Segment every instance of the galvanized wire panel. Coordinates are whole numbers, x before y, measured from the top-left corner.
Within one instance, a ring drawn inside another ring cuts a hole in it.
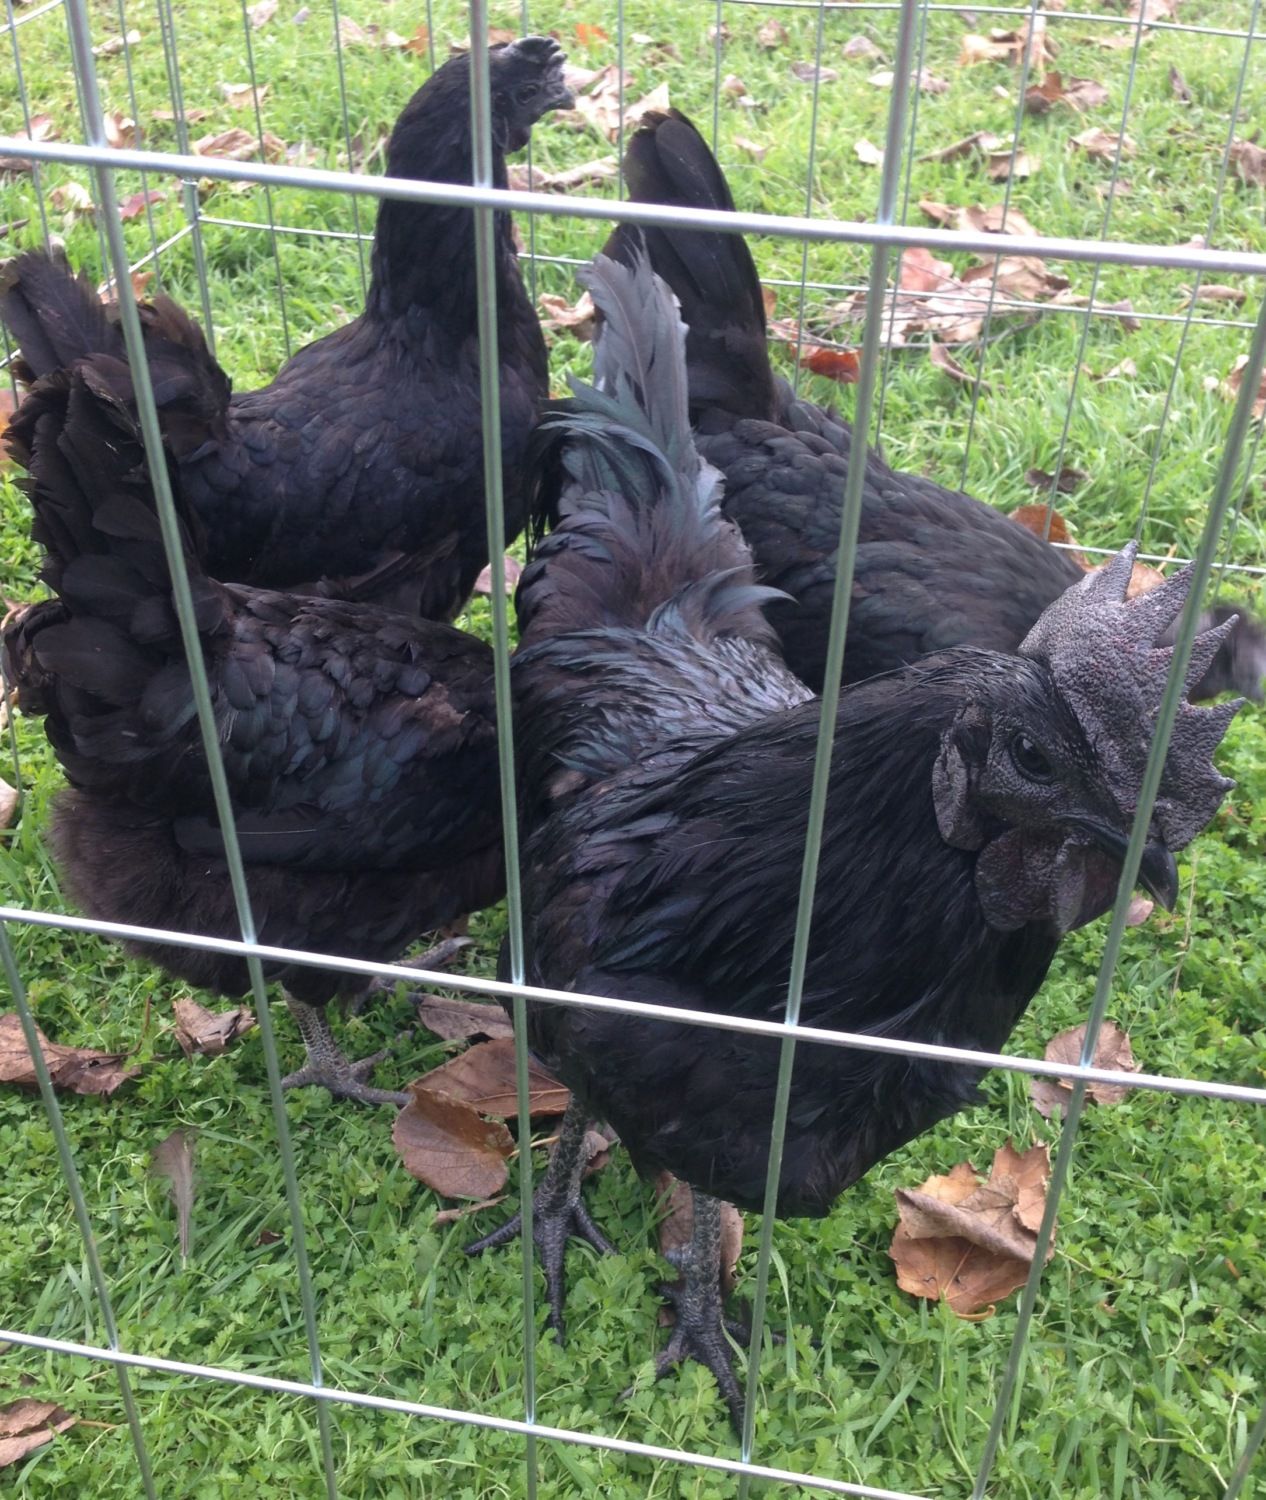
[[[347,174],[382,168],[373,148],[389,118],[380,50],[356,41],[358,21],[333,3],[308,22],[314,52],[329,47],[338,59],[336,118],[327,138],[302,145],[289,163],[232,163],[193,155],[188,115],[196,107],[180,38],[203,22],[159,0],[163,64],[150,97],[130,44],[123,42],[125,95],[135,120],[156,109],[170,108],[176,152],[107,150],[84,0],[65,0],[82,110],[83,150],[64,142],[33,143],[29,155],[58,173],[73,169],[94,183],[101,271],[121,292],[124,325],[240,919],[241,942],[217,942],[190,935],[187,944],[246,954],[259,1015],[287,1194],[310,1380],[298,1382],[119,1350],[109,1293],[109,1269],[95,1256],[90,1208],[50,1086],[40,1077],[45,1104],[91,1269],[104,1337],[98,1345],[0,1329],[0,1340],[115,1365],[134,1441],[142,1486],[152,1494],[143,1421],[127,1381],[130,1368],[302,1397],[314,1405],[320,1447],[317,1480],[331,1496],[339,1489],[330,1409],[335,1402],[446,1423],[469,1423],[523,1438],[527,1494],[535,1494],[539,1442],[578,1444],[738,1476],[741,1494],[755,1478],[825,1492],[911,1500],[907,1493],[762,1464],[754,1421],[768,1278],[773,1263],[773,1213],[766,1212],[753,1277],[756,1290],[747,1425],[739,1459],[546,1426],[537,1419],[531,1260],[525,1255],[523,1276],[524,1379],[522,1420],[335,1388],[325,1382],[319,1336],[317,1300],[306,1254],[302,1203],[265,993],[261,962],[281,956],[351,972],[434,984],[512,999],[516,1039],[521,1184],[525,1216],[530,1220],[531,1158],[524,1001],[598,1008],[661,1017],[666,1011],[645,1004],[553,993],[524,986],[512,751],[508,731],[501,735],[501,783],[510,871],[510,985],[310,954],[287,954],[256,942],[161,449],[156,411],[142,357],[128,270],[152,263],[180,296],[196,295],[210,335],[217,310],[232,308],[243,260],[254,269],[266,258],[270,269],[253,284],[254,307],[275,317],[269,331],[243,353],[223,339],[222,357],[231,369],[265,372],[295,343],[327,330],[338,318],[328,308],[295,307],[303,301],[303,257],[329,245],[348,248],[344,271],[349,307],[363,293],[372,196],[390,195],[477,204],[475,253],[481,281],[480,345],[487,373],[495,367],[496,323],[491,304],[487,68],[475,66],[475,189],[437,192]],[[1224,249],[1176,249],[1109,241],[1125,158],[1118,144],[1097,231],[1078,243],[1021,235],[947,234],[914,221],[915,161],[922,147],[918,91],[909,82],[924,68],[929,37],[969,13],[1033,25],[1037,0],[1024,7],[924,4],[920,0],[720,0],[699,10],[713,24],[712,135],[726,168],[734,166],[735,121],[721,111],[727,15],[747,15],[752,10],[801,11],[812,35],[809,154],[804,166],[803,215],[743,214],[720,226],[800,238],[799,272],[768,278],[793,294],[797,356],[816,312],[849,292],[867,291],[860,343],[855,459],[863,456],[876,401],[901,379],[892,330],[902,306],[902,290],[893,284],[905,247],[931,247],[935,254],[1001,251],[1064,261],[1088,270],[1089,305],[1052,307],[1020,300],[1019,310],[1079,324],[1068,389],[1050,419],[1058,435],[1053,471],[1059,474],[1085,379],[1082,359],[1095,332],[1116,329],[1120,313],[1096,304],[1104,269],[1119,264],[1157,266],[1154,306],[1136,309],[1139,318],[1174,333],[1172,371],[1157,387],[1162,394],[1134,531],[1148,542],[1150,502],[1165,454],[1178,442],[1171,421],[1184,353],[1201,330],[1245,344],[1243,333],[1254,330],[1215,485],[1198,497],[1204,525],[1192,537],[1201,587],[1209,580],[1220,548],[1234,569],[1238,554],[1228,517],[1235,521],[1258,460],[1261,422],[1253,426],[1252,397],[1266,356],[1266,301],[1237,315],[1172,310],[1168,289],[1184,267],[1201,279],[1248,274],[1266,287],[1263,241],[1233,236]],[[806,1040],[1075,1079],[1039,1244],[1048,1236],[1071,1167],[1086,1085],[1096,1079],[1258,1108],[1266,1089],[1220,1081],[1117,1073],[1093,1067],[1094,1039],[1112,994],[1127,905],[1194,631],[1196,593],[1185,616],[1077,1067],[882,1038],[834,1034],[798,1024],[860,499],[861,462],[853,463],[841,521],[840,569],[785,1022],[669,1012],[694,1025],[783,1038],[773,1133],[781,1140],[797,1043]],[[867,202],[865,223],[844,223],[822,215],[817,198],[841,142],[821,139],[817,120],[826,62],[861,15],[883,27],[893,66],[877,205]],[[508,200],[531,223],[534,274],[565,276],[581,257],[569,251],[586,227],[595,248],[606,230],[586,219],[674,222],[673,214],[513,194]],[[1182,37],[1225,39],[1239,80],[1211,209],[1201,224],[1210,246],[1218,229],[1235,125],[1262,38],[1259,0],[1247,3],[1237,25],[1164,22],[1149,29]],[[1021,1303],[1010,1359],[982,1440],[974,1495],[984,1496],[1022,1386],[1025,1350],[1037,1304],[1041,1253]],[[962,414],[962,474],[974,463],[973,435],[989,418],[987,380],[1005,367],[1007,351],[988,342],[996,309],[997,269],[982,290],[953,293],[965,309],[982,317],[983,333],[969,406]],[[0,907],[0,944],[27,1038],[34,1023],[9,942],[9,927],[55,925],[78,931],[141,935],[141,930]],[[243,77],[252,90],[249,117],[261,141],[268,132],[271,106],[292,80],[273,74],[243,6]],[[174,180],[184,222],[164,233],[148,201],[125,229],[115,185]],[[483,381],[489,535],[501,535],[501,473],[496,379]],[[445,25],[453,38],[486,32],[486,7],[427,6],[427,35],[418,50],[433,68]],[[493,560],[492,633],[502,731],[509,730],[508,658],[512,643],[504,593]],[[204,181],[263,185],[263,211],[248,197],[242,213],[205,211],[199,196]],[[19,64],[21,30],[62,20],[57,3],[9,14],[6,31]],[[1227,1500],[1242,1493],[1266,1426],[1265,1414],[1248,1434],[1226,1488]],[[1025,129],[1024,87],[1033,63],[1031,34],[1024,47],[1009,148],[1013,168]],[[626,34],[637,27],[638,8],[622,0],[616,13],[616,56],[622,114]],[[1051,11],[1050,26],[1124,26],[1118,13]],[[1117,126],[1128,132],[1135,64],[1145,41],[1140,18]],[[288,187],[327,189],[329,208],[317,223]],[[766,1206],[773,1206],[781,1153],[772,1152]],[[29,129],[32,105],[18,69],[20,115]],[[121,2],[116,21],[124,38],[133,17]],[[35,178],[38,213],[48,218],[43,183]],[[1261,561],[1240,563],[1247,576],[1263,571]],[[1013,179],[1008,177],[1001,201],[1011,203]],[[831,269],[814,275],[819,253]]]

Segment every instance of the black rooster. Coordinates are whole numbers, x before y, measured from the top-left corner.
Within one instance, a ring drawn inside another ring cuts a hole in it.
[[[760,282],[750,253],[741,235],[653,227],[644,232],[653,268],[676,292],[686,324],[690,401],[699,451],[725,478],[724,512],[741,527],[763,579],[792,596],[768,607],[789,665],[816,691],[823,683],[843,494],[852,439],[850,424],[829,410],[798,398],[770,368]],[[967,645],[1014,652],[1046,606],[1083,576],[1076,561],[983,503],[914,473],[894,471],[872,449],[868,454],[843,680],[855,682],[952,646]],[[624,171],[631,199],[731,211],[734,205],[724,175],[703,138],[684,115],[672,111],[647,115],[628,145]],[[1192,695],[1198,701],[1231,689],[1260,700],[1266,665],[1266,628],[1240,610],[1238,622]],[[626,261],[632,253],[631,230],[619,226],[607,243],[607,253]],[[1205,627],[1225,621],[1234,611],[1222,607],[1201,620]]]
[[[746,547],[721,511],[720,476],[697,456],[688,423],[682,328],[672,300],[635,255],[633,270],[599,258],[587,281],[606,320],[595,358],[597,390],[577,385],[573,409],[544,424],[562,480],[558,524],[521,580],[514,689],[528,822],[523,871],[529,983],[754,1018],[779,1018],[786,998],[819,706],[776,657]],[[1192,577],[1186,570],[1152,593],[1124,603],[1133,547],[1054,601],[1012,656],[962,646],[845,690],[840,704],[802,1014],[805,1024],[989,1050],[1001,1048],[1042,982],[1062,935],[1105,912],[1114,896],[1170,652],[1153,644],[1181,608]],[[718,1294],[719,1198],[758,1211],[764,1192],[778,1056],[777,1041],[570,1007],[528,1004],[531,1045],[577,1097],[534,1208],[554,1323],[561,1323],[563,1243],[570,1232],[604,1243],[579,1202],[578,1124],[587,1110],[611,1122],[643,1173],[667,1168],[695,1188],[695,1228],[665,1364],[692,1356],[712,1369],[737,1421],[741,1410]],[[976,1099],[980,1069],[803,1043],[797,1055],[777,1211],[784,1215],[825,1215],[839,1194],[890,1152]],[[1141,883],[1169,907],[1179,888],[1174,855],[1211,819],[1229,786],[1210,759],[1239,703],[1181,708],[1140,872]],[[1228,624],[1197,638],[1189,676],[1202,674],[1229,631]],[[509,1239],[514,1222],[471,1249]]]
[[[204,566],[214,578],[380,603],[432,619],[451,619],[463,605],[489,555],[485,523],[472,213],[467,209],[384,199],[379,207],[367,305],[355,321],[298,351],[265,389],[234,395],[194,321],[166,296],[142,308],[163,433],[185,501],[200,518],[208,541]],[[30,252],[13,260],[0,280],[0,316],[18,341],[28,375],[39,378],[86,357],[126,359],[119,323],[61,260]],[[522,283],[508,214],[497,214],[495,233],[503,463],[508,541],[524,524],[522,465],[525,443],[547,392],[547,355],[538,319]],[[388,142],[386,168],[394,176],[458,183],[471,182],[469,57],[460,55],[439,68],[404,109]],[[495,183],[506,186],[505,153],[526,146],[532,124],[546,112],[572,102],[562,80],[563,52],[549,37],[530,37],[490,50]]]
[[[200,568],[196,517],[186,516],[184,543],[205,662],[260,942],[389,961],[422,933],[500,898],[504,884],[490,648],[447,624],[411,619],[377,607],[214,583]],[[34,385],[5,435],[11,453],[27,470],[37,538],[47,550],[43,577],[58,597],[31,606],[5,630],[5,667],[25,712],[39,714],[70,783],[53,804],[50,837],[65,887],[86,913],[113,921],[236,938],[239,930],[144,453],[126,404],[89,361]],[[375,1058],[350,1064],[333,1040],[323,1006],[364,981],[329,970],[299,965],[267,969],[281,983],[305,1043],[308,1064],[286,1083],[313,1083],[364,1102],[402,1102],[404,1098],[365,1085]],[[198,986],[236,997],[250,988],[245,962],[238,957],[172,945],[128,943],[128,949]]]

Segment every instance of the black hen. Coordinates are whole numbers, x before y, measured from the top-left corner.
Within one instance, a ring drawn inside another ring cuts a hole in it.
[[[719,479],[691,446],[677,310],[640,261],[632,272],[600,258],[588,282],[607,321],[595,357],[599,391],[577,386],[573,410],[546,423],[564,474],[558,524],[521,580],[515,694],[530,829],[522,857],[529,983],[754,1018],[778,1018],[786,999],[819,707],[772,653],[746,549],[720,509]],[[990,1050],[1001,1048],[1040,985],[1063,934],[1105,912],[1114,896],[1169,654],[1154,647],[1191,585],[1186,571],[1152,594],[1123,603],[1133,548],[1056,600],[1013,655],[960,647],[843,692],[801,1018],[810,1025]],[[572,1230],[597,1238],[579,1203],[578,1127],[586,1109],[612,1123],[641,1171],[670,1170],[695,1188],[695,1236],[684,1262],[676,1330],[663,1361],[694,1356],[712,1368],[737,1419],[742,1401],[724,1336],[717,1275],[718,1197],[758,1210],[763,1200],[779,1047],[776,1041],[570,1007],[528,1004],[531,1045],[578,1097],[535,1206],[554,1319],[560,1318],[562,1243]],[[778,1213],[817,1216],[885,1155],[975,1099],[981,1069],[802,1043],[795,1066]],[[1168,906],[1178,893],[1174,856],[1212,817],[1228,787],[1210,757],[1239,704],[1182,708],[1141,868],[1141,882]],[[1191,676],[1205,671],[1228,626],[1197,639]]]
[[[503,877],[490,650],[448,624],[415,620],[371,606],[214,583],[199,567],[195,520],[183,537],[200,636],[260,942],[388,961],[422,933],[499,898]],[[37,538],[47,550],[44,578],[58,597],[29,607],[5,632],[5,666],[24,711],[44,715],[47,734],[71,784],[52,806],[51,840],[65,887],[86,913],[113,921],[235,938],[239,931],[143,449],[128,414],[87,363],[35,384],[5,435],[12,455],[27,468]],[[282,985],[307,1047],[308,1065],[286,1082],[325,1084],[334,1094],[374,1102],[400,1100],[363,1082],[374,1060],[350,1064],[334,1043],[322,1006],[364,984],[354,976],[298,965],[265,969]],[[129,949],[196,985],[233,996],[250,988],[244,960],[171,944],[128,943]]]
[[[825,666],[841,511],[852,438],[850,425],[830,410],[798,398],[770,369],[760,282],[750,253],[741,235],[652,227],[644,232],[653,268],[674,289],[687,328],[690,404],[700,453],[725,475],[725,514],[740,525],[764,580],[792,596],[768,608],[789,665],[815,690],[820,690]],[[892,470],[874,450],[868,452],[843,678],[855,682],[958,644],[1014,652],[1046,606],[1083,576],[1075,560],[977,500],[919,475]],[[734,207],[725,177],[703,138],[684,116],[674,111],[647,115],[629,143],[624,176],[633,200],[726,210]],[[1266,665],[1266,628],[1240,610],[1238,623],[1192,695],[1197,701],[1230,689],[1260,700]],[[634,244],[629,228],[619,227],[607,243],[607,253],[627,262]],[[1204,617],[1206,627],[1228,617],[1230,609]]]
[[[295,353],[268,388],[234,395],[195,323],[166,296],[142,309],[163,432],[183,496],[206,530],[205,568],[215,578],[375,602],[434,619],[450,619],[461,609],[489,555],[485,521],[472,211],[467,209],[386,199],[379,206],[367,305],[355,321]],[[74,279],[63,261],[30,252],[12,261],[0,281],[0,315],[19,344],[28,373],[38,378],[90,356],[117,385],[130,384],[115,366],[126,357],[120,330],[87,283]],[[502,435],[507,541],[525,521],[521,473],[525,443],[547,391],[547,357],[539,322],[520,278],[509,215],[498,214],[495,233]],[[461,55],[440,67],[403,110],[387,146],[387,172],[394,176],[457,183],[471,182],[469,58]],[[490,51],[496,184],[506,186],[505,152],[523,148],[536,119],[571,100],[562,80],[563,52],[550,38],[531,37]]]

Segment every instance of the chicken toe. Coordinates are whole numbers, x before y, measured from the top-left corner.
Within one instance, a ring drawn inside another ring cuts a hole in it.
[[[335,1041],[324,1008],[309,1006],[286,994],[287,1006],[297,1025],[304,1043],[307,1059],[304,1066],[281,1079],[285,1089],[309,1085],[323,1086],[336,1098],[348,1098],[364,1104],[388,1104],[402,1106],[410,1102],[408,1094],[371,1087],[366,1081],[373,1068],[387,1053],[382,1051],[355,1062],[348,1060]]]

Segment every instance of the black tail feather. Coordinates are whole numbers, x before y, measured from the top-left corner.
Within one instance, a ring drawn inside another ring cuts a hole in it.
[[[123,355],[122,335],[86,277],[74,275],[61,251],[51,254],[32,251],[14,257],[0,271],[0,318],[19,347],[21,362],[16,372],[27,383],[42,378],[94,354]]]
[[[639,236],[644,235],[653,270],[668,284],[678,299],[688,329],[687,358],[691,407],[715,406],[742,417],[772,419],[776,409],[774,378],[767,354],[765,305],[757,270],[743,237],[739,234],[620,225],[607,240],[606,255],[629,265]],[[630,139],[623,166],[630,199],[638,202],[732,211],[735,207],[724,175],[702,136],[684,115],[673,110],[648,113]]]

